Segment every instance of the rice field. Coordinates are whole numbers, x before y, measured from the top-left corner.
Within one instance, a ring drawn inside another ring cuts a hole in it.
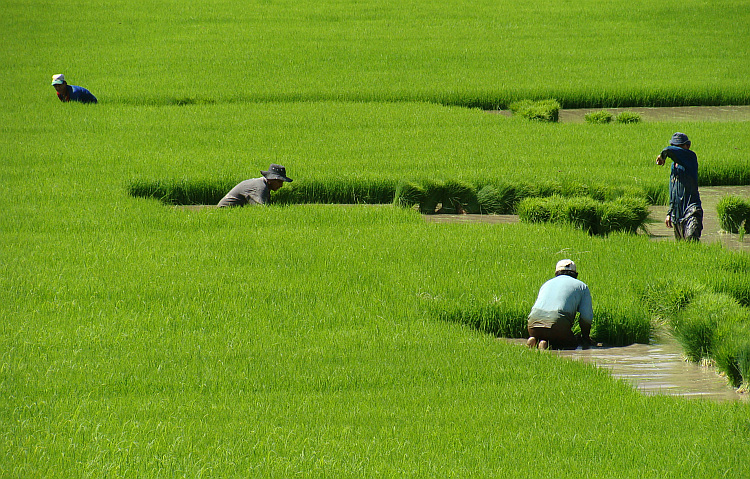
[[[657,242],[621,231],[598,237],[565,224],[436,224],[424,222],[417,210],[390,205],[400,184],[453,183],[594,192],[609,201],[632,191],[653,202],[663,201],[668,172],[652,161],[674,131],[687,131],[701,162],[701,185],[748,184],[747,123],[651,122],[606,125],[538,123],[482,111],[518,100],[555,98],[565,106],[748,103],[746,11],[735,2],[683,2],[692,35],[667,15],[678,3],[535,2],[521,6],[504,2],[202,2],[124,0],[105,5],[84,0],[64,5],[81,16],[64,17],[56,0],[46,3],[12,2],[1,21],[8,47],[0,51],[9,87],[0,92],[0,315],[0,477],[579,477],[582,470],[592,477],[748,477],[750,410],[745,402],[721,404],[668,397],[646,397],[601,370],[498,341],[497,336],[519,336],[538,289],[561,257],[574,258],[595,299],[594,336],[615,345],[647,341],[660,326],[674,328],[689,354],[710,355],[728,371],[728,381],[747,381],[744,329],[748,323],[748,256],[713,245]],[[293,179],[266,208],[185,210],[172,204],[203,202],[273,163],[282,163]],[[48,83],[52,73],[62,73],[100,98],[99,105],[60,104]],[[554,469],[528,465],[536,456],[548,458]],[[688,52],[690,61],[672,62],[672,50]],[[133,194],[139,186],[158,194]],[[668,64],[673,73],[653,76]]]

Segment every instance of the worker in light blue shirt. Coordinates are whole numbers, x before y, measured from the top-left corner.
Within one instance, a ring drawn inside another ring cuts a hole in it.
[[[563,259],[556,264],[555,277],[544,283],[540,289],[537,298],[528,317],[528,328],[529,338],[526,344],[531,348],[576,349],[580,342],[572,330],[577,314],[581,333],[581,341],[584,346],[588,346],[592,344],[590,333],[593,317],[592,299],[588,286],[577,278],[577,267],[571,259]]]
[[[672,137],[669,145],[657,156],[656,163],[661,166],[665,164],[667,157],[673,161],[670,173],[670,181],[669,185],[670,201],[669,209],[665,221],[665,225],[673,229],[676,240],[688,240],[699,241],[703,227],[703,212],[698,187],[698,165],[697,156],[691,149],[691,142],[685,133],[677,132]]]
[[[63,102],[67,102],[74,101],[84,103],[98,103],[96,98],[88,89],[78,86],[72,85],[68,85],[63,74],[57,74],[52,77],[52,85],[56,90],[58,98]]]

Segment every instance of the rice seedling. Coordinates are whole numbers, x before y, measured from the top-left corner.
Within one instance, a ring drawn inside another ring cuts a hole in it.
[[[644,229],[649,217],[648,206],[644,200],[637,198],[620,198],[612,202],[600,202],[588,197],[577,197],[565,198],[556,195],[546,198],[528,198],[520,202],[518,209],[519,218],[523,221],[534,223],[544,222],[569,224],[591,234],[605,235],[617,231],[622,231],[634,233],[640,229]]]
[[[716,207],[720,225],[722,229],[731,233],[750,232],[750,203],[736,196],[727,195],[718,202]]]
[[[509,109],[517,116],[530,120],[545,122],[558,122],[560,103],[556,100],[552,99],[535,101],[531,100],[525,100],[514,102],[509,105]]]
[[[592,112],[585,114],[584,118],[587,123],[598,124],[604,124],[612,122],[615,116],[610,112],[606,110],[602,110],[600,111]]]
[[[642,121],[641,115],[638,112],[624,111],[616,115],[615,120],[617,123],[626,124],[638,123]]]

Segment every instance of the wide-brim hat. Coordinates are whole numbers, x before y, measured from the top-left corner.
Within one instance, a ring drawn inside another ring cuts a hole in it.
[[[670,145],[675,146],[691,143],[687,135],[683,133],[679,132],[675,132],[677,133],[674,133],[670,140]]]
[[[285,167],[281,165],[275,164],[270,164],[268,171],[261,171],[261,174],[267,179],[275,179],[280,180],[286,182],[292,182],[293,180],[287,177],[286,174]]]

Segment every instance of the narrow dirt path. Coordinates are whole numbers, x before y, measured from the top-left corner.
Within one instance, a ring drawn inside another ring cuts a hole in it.
[[[684,107],[647,107],[613,108],[571,109],[559,109],[558,123],[585,123],[585,115],[589,113],[604,110],[608,111],[614,115],[626,111],[640,113],[642,121],[651,122],[675,122],[690,121],[713,122],[750,121],[750,106],[688,106]],[[509,110],[492,110],[488,112],[505,116],[513,116]]]
[[[716,211],[716,206],[719,200],[727,195],[735,195],[750,201],[750,186],[721,186],[717,187],[700,187],[700,193],[704,211],[704,229],[700,240],[705,243],[722,242],[728,249],[746,251],[750,252],[750,235],[731,234],[721,230]],[[435,215],[423,215],[424,221],[438,223],[477,223],[506,224],[519,223],[518,215],[449,215],[437,214]],[[673,231],[664,224],[667,208],[666,206],[651,206],[651,213],[652,223],[648,226],[649,236],[655,241],[674,241]]]

